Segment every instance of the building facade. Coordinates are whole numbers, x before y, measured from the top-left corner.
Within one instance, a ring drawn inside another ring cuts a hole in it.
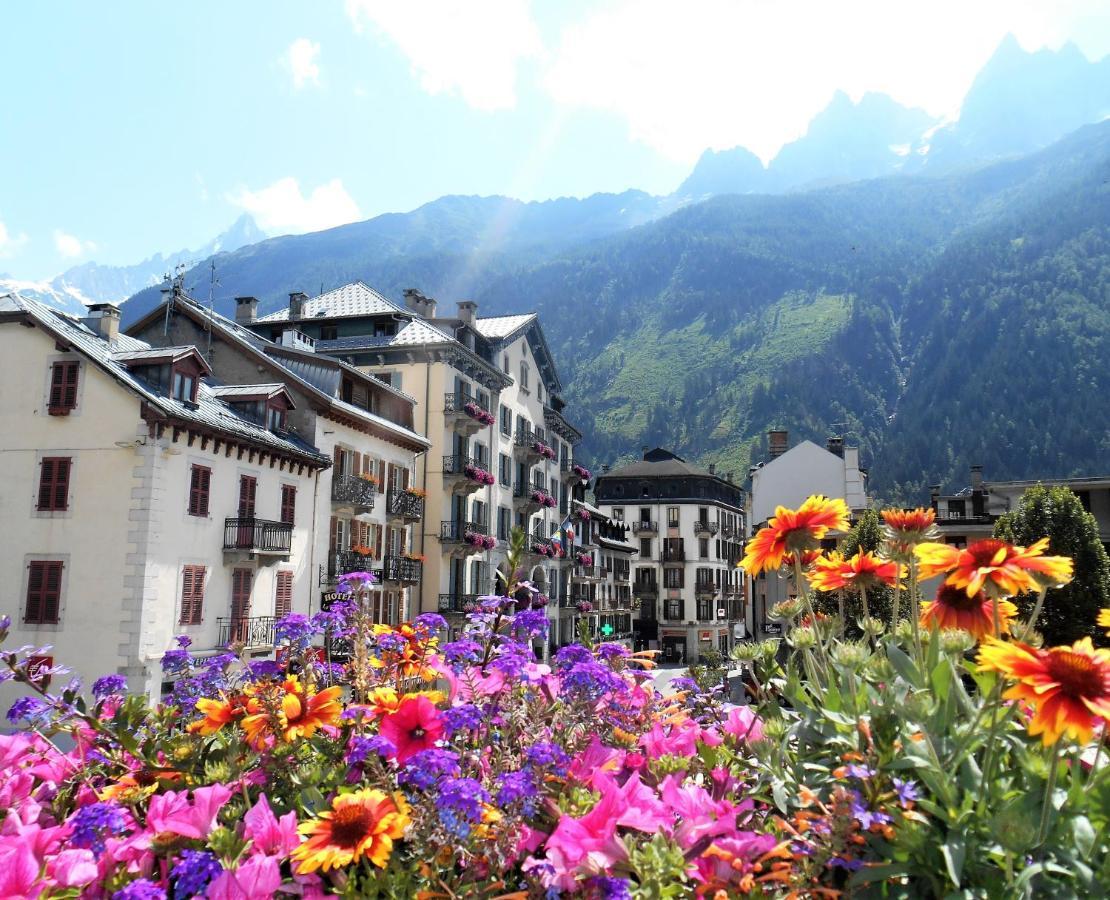
[[[636,649],[661,649],[663,662],[694,663],[710,647],[727,655],[736,641],[744,636],[745,600],[743,573],[735,567],[741,556],[745,517],[742,487],[712,471],[697,468],[667,450],[657,448],[644,453],[643,460],[598,476],[594,487],[597,504],[614,523],[624,523],[637,545],[637,556],[631,561],[632,577],[631,592],[639,610],[632,624]]]
[[[768,459],[750,468],[750,527],[753,534],[773,516],[777,507],[798,508],[809,496],[817,494],[844,500],[853,516],[870,506],[867,490],[867,472],[859,466],[859,448],[846,445],[842,436],[831,436],[823,448],[807,439],[790,448],[788,431],[776,430],[768,432]],[[779,633],[782,624],[771,619],[769,612],[776,604],[788,598],[792,592],[791,579],[786,572],[764,572],[751,580],[751,616],[746,629],[757,638]],[[827,535],[826,544],[831,549],[842,535],[834,532]]]
[[[7,368],[0,389],[0,458],[8,475],[0,499],[7,548],[0,558],[0,612],[11,616],[13,644],[51,645],[50,657],[74,666],[87,682],[108,672],[126,675],[129,689],[156,699],[162,690],[161,658],[177,634],[187,634],[201,652],[235,642],[248,648],[256,643],[245,622],[308,609],[313,501],[329,459],[287,434],[277,421],[296,408],[288,393],[273,389],[260,402],[261,418],[245,415],[207,383],[212,371],[195,345],[154,347],[118,332],[119,310],[107,304],[94,306],[82,321],[33,301],[9,295],[0,299],[0,350]]]
[[[414,610],[440,611],[457,625],[478,596],[493,591],[508,575],[505,553],[512,528],[519,527],[528,534],[525,576],[551,599],[552,633],[556,642],[571,640],[574,612],[570,598],[572,556],[557,557],[550,540],[570,514],[572,498],[581,497],[589,474],[575,467],[573,449],[582,436],[565,415],[558,375],[535,314],[479,317],[475,303],[460,302],[453,316],[439,316],[437,302],[415,291],[406,291],[406,306],[396,304],[359,282],[311,298],[293,293],[288,308],[243,324],[273,340],[292,324],[315,343],[317,352],[333,355],[415,398],[415,426],[431,444],[415,471],[416,486],[425,494],[425,520],[413,548],[423,559],[421,579],[415,593]]]
[[[328,355],[316,352],[315,343],[291,324],[271,341],[191,300],[177,285],[169,285],[165,302],[130,327],[129,333],[154,345],[192,343],[203,348],[222,398],[241,408],[267,391],[284,390],[294,403],[282,424],[287,432],[332,460],[313,499],[313,542],[307,561],[311,576],[306,581],[305,609],[314,612],[333,599],[338,578],[350,571],[373,571],[379,580],[367,595],[376,621],[391,625],[411,617],[415,608],[410,595],[421,579],[422,563],[413,544],[423,525],[424,500],[415,486],[415,465],[430,443],[413,430],[415,401],[404,393]],[[255,298],[241,297],[236,300],[240,318],[250,322],[257,307]]]

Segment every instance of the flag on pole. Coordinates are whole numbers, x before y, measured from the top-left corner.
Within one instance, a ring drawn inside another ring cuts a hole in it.
[[[573,546],[574,536],[573,520],[569,514],[551,538],[552,546],[557,546],[562,556],[569,555]]]

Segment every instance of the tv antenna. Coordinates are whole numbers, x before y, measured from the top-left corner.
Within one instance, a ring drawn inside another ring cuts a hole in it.
[[[212,342],[212,321],[214,317],[214,291],[216,286],[221,284],[216,274],[216,268],[214,260],[210,260],[210,277],[208,303],[208,310],[209,314],[206,321],[207,343],[206,358],[211,362]]]

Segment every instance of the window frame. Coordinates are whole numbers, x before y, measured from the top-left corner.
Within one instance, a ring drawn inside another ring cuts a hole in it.
[[[279,514],[279,522],[292,526],[295,524],[297,486],[290,484],[281,484],[280,489]]]
[[[203,614],[204,598],[207,575],[207,566],[200,564],[183,564],[182,569],[181,592],[180,590],[181,606],[178,624],[182,626],[195,626],[203,623]]]
[[[187,515],[202,518],[208,518],[210,513],[211,477],[212,471],[211,467],[195,463],[190,466],[190,483],[187,498]],[[203,486],[198,485],[198,476],[204,472]]]
[[[39,461],[38,494],[36,498],[36,512],[64,512],[69,510],[69,494],[72,475],[73,457],[51,456],[43,456]],[[64,477],[59,477],[58,469],[60,463],[64,463]],[[49,479],[47,479],[47,463],[52,465]],[[44,492],[47,502],[44,506]],[[59,492],[61,495],[59,504]]]
[[[80,384],[80,374],[81,364],[79,360],[56,360],[51,363],[51,371],[47,396],[47,410],[50,416],[66,416],[78,408],[78,395]],[[73,377],[68,377],[71,372]]]
[[[63,582],[66,565],[65,560],[49,559],[32,559],[27,562],[27,580],[23,598],[22,623],[32,626],[60,625],[62,608]],[[38,573],[38,590],[35,598],[37,617],[31,617],[32,592],[37,571]],[[48,588],[49,573],[56,573],[56,586],[51,592]],[[47,617],[45,606],[52,599],[53,605],[53,618]],[[48,597],[52,592],[53,598]]]

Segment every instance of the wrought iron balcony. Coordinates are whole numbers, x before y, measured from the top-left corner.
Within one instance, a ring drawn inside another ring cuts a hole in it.
[[[716,585],[712,582],[697,582],[695,585],[695,594],[699,597],[712,597],[716,595],[717,591]]]
[[[473,594],[446,593],[444,594],[439,594],[438,609],[440,613],[466,613],[471,611],[477,604],[479,595]]]
[[[655,534],[658,530],[657,522],[644,520],[634,520],[631,525],[633,533],[638,534]]]
[[[419,582],[422,575],[422,561],[402,556],[391,556],[384,557],[382,572],[384,581],[411,583]]]
[[[715,522],[703,521],[699,519],[694,524],[694,530],[695,534],[704,535],[717,535],[719,528],[719,524]]]
[[[375,483],[356,475],[334,475],[332,481],[331,498],[333,503],[365,510],[372,510],[375,503],[377,488]]]
[[[608,576],[608,571],[605,567],[598,565],[586,565],[576,564],[574,568],[574,577],[594,581],[604,580]]]
[[[687,560],[684,550],[665,548],[662,553],[662,563],[667,564],[683,563]]]
[[[351,572],[369,571],[377,561],[373,554],[365,554],[352,550],[333,552],[328,559],[328,573],[330,581],[334,582],[342,576]]]
[[[488,536],[489,530],[488,523],[478,522],[441,521],[440,538],[441,543],[464,543],[468,533]]]
[[[247,647],[273,647],[275,642],[274,634],[275,616],[261,616],[259,617],[247,617],[217,618],[218,642],[219,647],[225,647],[232,643],[240,643]]]
[[[289,555],[291,547],[292,524],[253,518],[225,518],[224,550],[254,553],[280,554]]]
[[[633,595],[639,597],[654,597],[658,595],[659,591],[659,586],[657,581],[645,581],[641,582],[635,582],[632,587]]]
[[[387,516],[393,518],[400,518],[407,522],[419,521],[423,519],[425,506],[425,498],[408,490],[391,489],[387,496]]]
[[[446,393],[444,399],[445,420],[457,429],[469,435],[475,434],[483,428],[494,424],[495,419],[487,405],[476,397],[460,393]]]

